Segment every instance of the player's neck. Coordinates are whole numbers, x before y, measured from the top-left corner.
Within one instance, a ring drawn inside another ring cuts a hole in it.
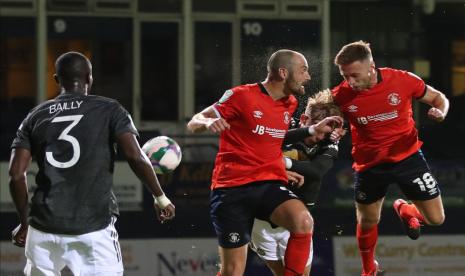
[[[61,86],[60,93],[63,94],[74,94],[87,95],[87,85],[82,86],[80,85],[75,85],[77,86],[67,87]]]
[[[284,84],[282,83],[275,82],[271,81],[268,79],[262,82],[262,83],[265,88],[267,92],[274,101],[279,100],[287,96],[284,92]]]
[[[371,75],[370,84],[370,88],[374,87],[375,85],[379,83],[380,80],[378,75],[378,71],[375,67],[374,69],[374,73]]]

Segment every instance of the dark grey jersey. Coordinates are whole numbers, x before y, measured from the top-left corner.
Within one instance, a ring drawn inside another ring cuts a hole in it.
[[[39,170],[36,178],[37,188],[31,200],[30,223],[33,227],[46,232],[61,234],[82,234],[105,228],[110,222],[111,215],[118,213],[116,199],[112,190],[116,137],[123,133],[130,132],[137,135],[137,131],[127,111],[115,100],[99,96],[70,93],[64,93],[52,100],[40,104],[30,112],[17,131],[17,135],[12,144],[12,148],[28,148],[38,164]]]

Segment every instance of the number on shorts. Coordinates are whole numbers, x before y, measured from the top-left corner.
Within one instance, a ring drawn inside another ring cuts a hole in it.
[[[55,167],[60,168],[69,168],[75,165],[78,161],[80,157],[80,145],[78,140],[74,136],[68,135],[72,128],[76,126],[79,122],[82,119],[83,115],[72,115],[68,116],[64,116],[56,117],[51,121],[52,123],[61,122],[72,121],[72,123],[67,126],[61,133],[58,138],[58,140],[64,140],[69,142],[72,146],[73,152],[73,156],[69,161],[65,162],[60,162],[54,159],[52,152],[46,152],[46,158],[49,163]]]
[[[427,172],[423,174],[422,179],[418,178],[414,179],[412,182],[419,185],[421,191],[426,191],[426,189],[430,190],[436,187],[436,181],[432,175],[428,172]]]

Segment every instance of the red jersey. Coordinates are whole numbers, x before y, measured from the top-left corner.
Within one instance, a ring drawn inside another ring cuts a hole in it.
[[[215,162],[215,166],[212,177],[212,189],[238,186],[257,181],[270,180],[279,180],[287,183],[287,177],[283,163],[281,147],[293,113],[298,105],[295,97],[291,96],[275,101],[270,97],[261,83],[238,86],[226,91],[222,98],[213,106],[218,116],[226,120],[230,125],[230,129],[221,132],[220,137],[219,150]]]
[[[332,90],[335,101],[339,106],[351,125],[352,139],[352,155],[354,160],[353,167],[355,171],[360,172],[381,163],[391,163],[400,161],[418,151],[423,143],[418,140],[418,135],[412,115],[412,98],[422,98],[426,91],[426,86],[423,80],[409,72],[387,68],[379,68],[378,73],[378,83],[371,88],[363,91],[353,91],[345,80]]]

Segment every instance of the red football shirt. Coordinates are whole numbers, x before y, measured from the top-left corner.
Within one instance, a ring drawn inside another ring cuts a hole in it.
[[[270,97],[261,83],[238,86],[226,91],[222,98],[213,106],[218,116],[224,118],[231,126],[229,130],[222,131],[220,135],[219,151],[215,161],[215,166],[212,177],[211,189],[238,186],[257,181],[270,180],[279,180],[287,183],[287,177],[283,163],[281,146],[289,125],[291,117],[297,106],[297,101],[295,97],[291,96],[275,101]]]
[[[412,98],[422,98],[426,91],[426,86],[423,80],[409,72],[387,68],[379,68],[378,72],[379,76],[378,83],[370,89],[358,92],[351,89],[345,80],[332,90],[335,101],[339,106],[351,125],[352,139],[352,154],[354,161],[353,166],[354,170],[360,172],[381,163],[391,163],[400,161],[419,150],[422,144],[418,139],[418,135],[412,115]]]

